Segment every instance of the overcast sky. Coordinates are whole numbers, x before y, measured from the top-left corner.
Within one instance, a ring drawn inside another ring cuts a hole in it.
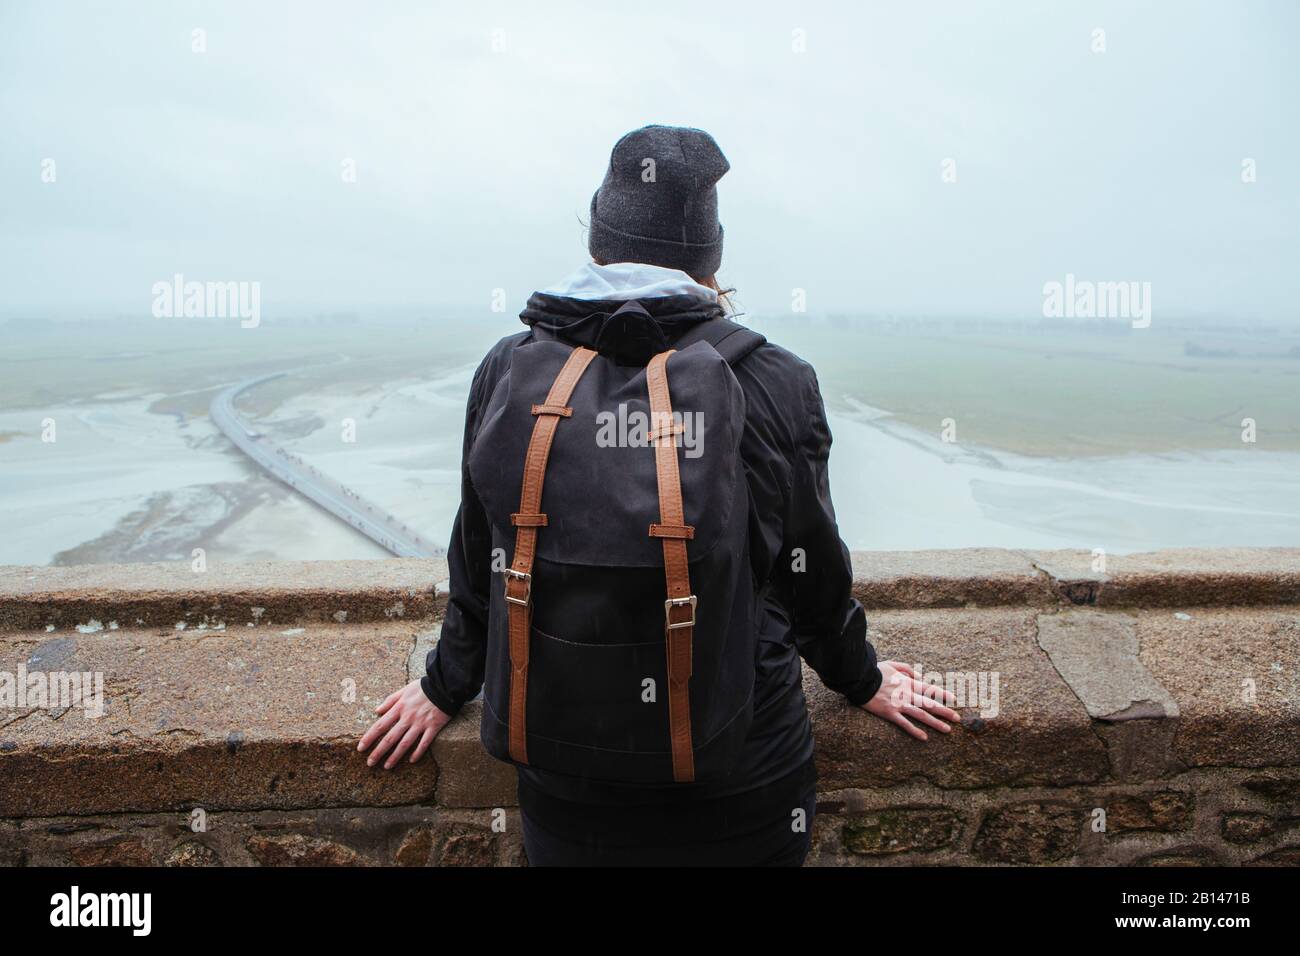
[[[733,166],[718,188],[726,241],[722,274],[752,311],[789,309],[792,288],[807,289],[808,310],[1035,315],[1045,282],[1073,273],[1081,279],[1151,281],[1155,312],[1295,321],[1300,305],[1300,3],[1279,2],[697,3],[610,4],[314,2],[115,2],[2,0],[0,13],[0,314],[149,314],[151,285],[180,271],[187,279],[260,281],[263,309],[361,309],[392,305],[488,307],[494,288],[504,288],[510,309],[586,260],[581,223],[618,135],[648,122],[699,126],[712,132]],[[1254,159],[1257,182],[1242,183],[1242,160]],[[195,28],[205,30],[206,52],[193,52]],[[956,183],[941,179],[947,158],[955,159]],[[343,182],[343,162],[355,161],[356,183]],[[1105,53],[1093,52],[1095,28],[1104,29]],[[54,159],[55,182],[42,182],[45,160]]]

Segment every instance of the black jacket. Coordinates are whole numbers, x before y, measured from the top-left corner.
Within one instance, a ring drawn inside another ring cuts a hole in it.
[[[859,705],[873,697],[881,682],[862,607],[851,595],[852,574],[848,550],[839,537],[826,474],[831,437],[814,369],[791,352],[768,342],[750,354],[734,370],[746,397],[746,426],[740,447],[750,489],[750,557],[761,593],[753,725],[734,772],[726,781],[707,785],[671,785],[653,799],[691,800],[750,791],[795,771],[811,758],[813,742],[801,682],[800,655],[829,687]],[[527,331],[504,338],[490,350],[475,374],[468,399],[462,462],[462,501],[449,543],[450,597],[438,644],[428,655],[422,687],[435,706],[452,715],[480,692],[484,678],[485,633],[492,560],[489,522],[464,466],[477,435],[481,410],[517,348],[534,334]],[[720,307],[688,295],[641,299],[661,332],[630,342],[623,327],[608,319],[622,302],[579,300],[537,293],[520,318],[566,339],[636,363],[667,347],[691,325],[720,315]],[[593,803],[645,802],[646,789],[592,783],[521,767],[521,781],[556,798]]]

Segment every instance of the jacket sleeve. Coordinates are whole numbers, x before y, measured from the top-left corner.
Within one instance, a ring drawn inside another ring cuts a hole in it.
[[[420,683],[426,695],[441,711],[453,716],[481,691],[484,679],[489,593],[491,578],[491,530],[485,511],[471,481],[468,468],[469,455],[483,399],[486,360],[475,375],[467,404],[465,432],[462,450],[461,504],[455,520],[448,548],[450,594],[438,642],[426,657],[426,674]]]
[[[828,688],[846,696],[855,705],[865,704],[877,691],[882,680],[874,649],[866,638],[867,624],[862,606],[852,595],[852,570],[849,552],[839,535],[829,487],[828,466],[831,435],[815,374],[809,366],[802,405],[807,423],[793,455],[788,511],[784,525],[782,552],[773,571],[773,581],[791,614],[795,642],[802,657],[817,673]]]

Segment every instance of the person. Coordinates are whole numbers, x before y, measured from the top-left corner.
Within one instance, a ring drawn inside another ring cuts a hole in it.
[[[831,436],[815,372],[809,364],[775,343],[763,343],[733,369],[747,401],[741,451],[750,496],[749,553],[759,597],[752,723],[731,772],[721,781],[650,787],[599,782],[518,765],[518,788],[525,851],[530,865],[801,865],[809,850],[815,799],[814,744],[801,681],[801,659],[847,701],[925,741],[927,728],[946,733],[959,718],[950,693],[924,684],[901,662],[876,660],[862,606],[853,598],[850,554],[839,536],[827,478]],[[520,318],[530,329],[499,341],[479,366],[468,397],[464,449],[467,460],[483,407],[515,351],[540,328],[572,345],[618,349],[612,330],[592,320],[597,304],[637,299],[670,340],[689,324],[722,316],[729,303],[716,278],[724,245],[715,185],[730,165],[710,134],[693,128],[648,126],[624,135],[614,147],[606,178],[592,199],[588,241],[592,260],[566,279],[532,296]],[[489,523],[467,475],[449,547],[450,595],[438,645],[428,655],[426,676],[391,694],[377,708],[378,718],[358,743],[370,766],[420,760],[439,731],[483,686],[492,566]]]

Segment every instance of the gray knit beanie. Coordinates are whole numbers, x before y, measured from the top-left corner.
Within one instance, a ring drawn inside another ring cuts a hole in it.
[[[590,255],[603,262],[638,262],[679,269],[698,279],[716,274],[722,260],[723,232],[718,216],[716,183],[731,167],[711,135],[699,129],[651,125],[627,133],[615,144],[604,181],[592,198],[589,243]]]

